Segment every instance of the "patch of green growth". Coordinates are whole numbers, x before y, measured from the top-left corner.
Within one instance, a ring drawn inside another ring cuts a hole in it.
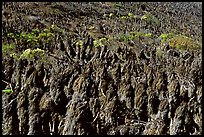
[[[154,16],[150,13],[149,12],[145,12],[145,13],[141,18],[141,20],[145,21],[150,24],[153,25],[159,26],[160,24],[160,23],[159,19]]]
[[[2,47],[2,52],[4,53],[8,52],[12,52],[14,49],[14,45],[12,44],[3,44]]]
[[[152,36],[152,34],[150,33],[145,33],[134,31],[136,32],[132,32],[125,34],[121,34],[118,39],[120,41],[127,42],[133,40],[138,37],[149,38],[153,37]]]
[[[109,17],[111,17],[115,14],[111,13],[110,12]]]
[[[122,34],[121,34],[119,38],[119,41],[122,41],[127,42],[132,39],[132,35]]]
[[[98,40],[94,40],[93,43],[94,47],[104,46],[104,44]]]
[[[10,57],[14,57],[12,58],[17,59],[17,56],[15,52],[14,51],[15,48],[13,44],[3,44],[2,47],[2,57],[9,56]]]
[[[122,16],[119,18],[124,19],[128,19],[128,16]]]
[[[103,17],[107,17],[108,14],[103,14]]]
[[[113,17],[114,16],[121,19],[138,19],[140,18],[132,13],[128,13],[127,15],[120,15],[122,16],[118,15],[115,15],[112,13],[108,14],[104,14],[103,17]]]
[[[41,31],[38,29],[34,29],[29,33],[22,32],[19,34],[9,33],[7,34],[8,38],[14,39],[15,40],[15,44],[20,43],[18,42],[23,43],[25,43],[33,45],[35,44],[38,45],[41,43],[46,43],[50,42],[53,37],[53,33],[48,29],[43,29],[45,30]]]
[[[16,60],[18,60],[22,58],[30,59],[34,57],[35,56],[41,57],[44,53],[44,51],[38,48],[33,50],[29,49],[31,48],[26,49],[23,53],[19,53],[15,51],[16,49],[16,45],[25,44],[32,48],[35,46],[41,47],[41,44],[50,42],[53,37],[53,34],[50,29],[43,29],[41,32],[38,28],[34,29],[30,32],[29,33],[21,32],[20,34],[8,33],[7,36],[8,38],[16,40],[10,43],[12,44],[4,44],[2,45],[2,49],[3,57],[8,56],[13,58]]]
[[[44,54],[44,50],[42,50],[38,48],[37,49],[31,50],[32,49],[27,49],[21,54],[20,58],[27,58],[25,59],[29,58],[33,58],[35,55],[39,55],[40,56]]]
[[[177,44],[176,43],[175,48],[178,50],[183,50],[183,47],[181,45]]]
[[[9,33],[6,35],[10,38],[14,38],[14,36],[15,38],[14,33]]]
[[[51,30],[47,29],[44,29],[43,32],[39,33],[37,37],[36,36],[38,42],[39,41],[43,41],[41,42],[46,43],[50,42],[53,37],[53,32],[52,34]]]
[[[152,37],[152,34],[150,33],[148,33],[143,35],[146,37]]]
[[[161,45],[163,45],[163,43],[168,43],[171,48],[175,48],[181,51],[185,49],[194,50],[200,49],[202,44],[195,40],[193,40],[193,39],[183,35],[172,33],[169,33],[165,34],[161,34],[159,37],[161,41]]]
[[[134,15],[132,13],[128,13],[128,16],[131,17]]]
[[[10,49],[13,49],[13,45],[10,44],[9,47],[11,48],[9,49],[10,50],[3,48],[7,46],[5,45],[2,46],[3,52],[3,56],[9,55],[8,56],[15,59],[16,60],[24,59],[31,60],[35,58],[33,57],[36,57],[41,60],[44,60],[45,58],[45,51],[43,50],[38,48],[36,49],[30,50],[32,49],[27,49],[20,54],[13,51]]]
[[[6,90],[2,90],[2,92],[7,93],[12,93],[13,91],[9,89],[4,89]]]
[[[75,43],[76,46],[80,46],[80,47],[85,43],[81,40],[76,41],[76,45]]]
[[[110,40],[106,38],[101,38],[99,39],[95,39],[93,42],[93,46],[96,47],[100,46],[104,46],[104,44],[108,41]],[[82,40],[76,40],[75,43],[76,46],[78,46],[82,47],[84,43],[84,41]]]
[[[37,56],[41,58],[45,55],[45,51],[41,49],[38,48],[33,50],[29,49],[26,49],[20,56],[20,58],[25,59],[31,59],[35,57],[33,56]]]
[[[104,46],[106,44],[108,44],[106,43],[110,40],[106,38],[101,38],[99,39],[97,41],[97,39],[93,41],[94,48],[95,47]]]
[[[113,37],[109,35],[108,34],[107,39],[110,41],[114,40],[114,37]]]
[[[138,19],[140,18],[132,13],[129,13],[126,15],[119,16],[119,18],[124,19]]]
[[[115,14],[112,13],[108,13],[110,14],[103,14],[103,17],[111,17]]]
[[[171,38],[176,34],[172,33],[168,33],[166,34],[161,34],[159,37],[162,43],[166,42],[166,41]]]
[[[108,39],[104,38],[100,38],[99,41],[103,43],[104,42]]]
[[[197,50],[201,49],[202,45],[202,44],[195,40],[193,40],[193,39],[186,36],[180,35],[176,35],[170,39],[167,40],[168,43],[171,48],[175,48],[181,50],[187,49],[190,50]]]
[[[19,60],[19,58],[17,54],[16,53],[12,53],[10,54],[8,55],[16,60]]]

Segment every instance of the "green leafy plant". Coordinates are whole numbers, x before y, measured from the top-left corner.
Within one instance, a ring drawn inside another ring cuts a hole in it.
[[[119,16],[119,18],[124,19],[138,19],[140,18],[132,13],[129,13],[126,15]]]
[[[10,38],[14,38],[14,33],[9,33],[6,35]]]
[[[154,25],[159,26],[160,24],[160,23],[159,19],[154,16],[150,13],[149,12],[145,12],[145,13],[141,18],[141,20],[146,21],[146,22],[152,24],[150,25]]]
[[[151,38],[152,36],[152,34],[150,33],[145,33],[134,31],[136,32],[130,32],[126,34],[122,34],[118,37],[120,38],[114,38],[117,39],[120,41],[127,42],[133,40],[138,37],[143,37],[144,39],[144,37],[148,38],[146,37]]]
[[[1,81],[5,83],[8,85],[9,85],[10,89],[6,89],[2,90],[2,92],[7,93],[12,93],[13,91],[11,84],[12,83],[7,82],[3,80]]]
[[[161,34],[159,37],[161,41],[161,46],[164,43],[168,43],[171,48],[175,48],[182,51],[182,50],[186,49],[193,50],[199,49],[201,48],[201,44],[199,42],[188,37],[183,35],[172,33],[169,33],[165,34]]]
[[[54,35],[51,29],[48,29],[46,28],[42,30],[40,30],[36,28],[37,29],[34,29],[30,32],[29,33],[21,32],[20,34],[8,33],[7,36],[8,38],[13,39],[14,39],[14,42],[11,42],[11,44],[4,44],[2,45],[2,49],[3,57],[8,56],[13,58],[16,60],[18,60],[22,58],[29,59],[33,58],[34,56],[38,56],[38,58],[44,58],[45,53],[44,50],[39,49],[41,48],[34,49],[34,45],[36,48],[36,46],[40,47],[42,43],[49,43],[53,37]],[[24,44],[26,43],[30,48],[27,49],[21,53],[15,51],[16,49],[16,45]]]
[[[3,44],[2,46],[2,50],[3,54],[5,52],[13,51],[14,49],[14,45],[12,44]]]
[[[38,48],[33,50],[29,49],[26,49],[20,56],[21,59],[29,59],[27,60],[32,59],[35,57],[35,56],[39,58],[43,58],[45,54],[45,51],[41,49]]]
[[[164,34],[164,33],[159,36],[159,37],[162,43],[166,42],[168,39],[172,38],[175,34],[174,33],[170,33]]]
[[[115,14],[111,13],[110,12],[109,17],[111,17]]]
[[[40,42],[43,43],[41,42],[48,43],[53,37],[53,32],[52,34],[51,30],[47,29],[45,29],[41,31],[38,29],[33,29],[32,31],[28,33],[22,32],[20,34],[16,34],[16,35],[12,33],[8,33],[8,37],[11,38],[12,38],[16,39],[14,40],[19,42],[22,43],[26,42],[28,44],[32,44],[30,45],[38,44],[38,46]],[[18,42],[14,42],[16,43]]]
[[[99,40],[94,40],[93,43],[94,47],[103,46],[104,46],[103,42],[102,42]]]
[[[17,59],[16,53],[14,52],[15,48],[16,47],[12,44],[3,44],[2,47],[2,56],[4,57],[5,56],[9,56],[15,58],[13,59]]]
[[[168,43],[170,47],[175,48],[181,50],[187,49],[190,50],[196,50],[201,49],[202,44],[195,40],[193,40],[193,39],[186,36],[180,35],[176,35],[166,41],[168,42]]]
[[[133,14],[134,13],[129,13],[126,15],[116,15],[112,13],[108,14],[103,14],[103,17],[113,17],[113,16],[117,18],[124,19],[139,19],[139,17],[138,16]]]
[[[76,46],[80,46],[80,47],[85,43],[81,40],[77,40],[79,41],[76,41]]]
[[[99,40],[100,42],[104,42],[108,39],[104,38],[100,38]]]
[[[108,13],[110,14],[103,14],[103,17],[111,17],[115,14],[112,13]]]
[[[16,53],[12,53],[10,54],[8,55],[16,60],[19,60],[19,58],[17,54]]]
[[[13,91],[9,89],[4,89],[6,90],[2,90],[2,92],[7,93],[12,93]]]

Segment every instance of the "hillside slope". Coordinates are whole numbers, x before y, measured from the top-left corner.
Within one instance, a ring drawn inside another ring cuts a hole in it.
[[[2,135],[48,135],[52,134],[67,135],[167,135],[202,135],[202,114],[201,110],[202,88],[202,59],[201,55],[202,41],[202,3],[185,3],[137,2],[131,3],[111,2],[85,2],[81,3],[65,2],[5,2],[2,9],[2,74],[3,84],[2,89],[14,92],[8,93],[2,92]]]

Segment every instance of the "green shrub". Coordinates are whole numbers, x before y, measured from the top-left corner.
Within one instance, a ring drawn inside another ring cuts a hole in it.
[[[193,39],[186,36],[180,35],[175,35],[175,36],[167,40],[168,43],[171,48],[175,48],[181,50],[187,49],[190,50],[196,50],[201,49],[201,46],[202,44],[194,40]]]
[[[5,93],[9,93],[13,92],[13,91],[9,89],[6,89],[4,90],[1,91]]]
[[[45,54],[45,51],[41,49],[38,48],[33,50],[29,49],[26,49],[20,56],[21,59],[25,59],[29,60],[34,58],[35,56],[39,58],[43,58]]]
[[[10,52],[14,50],[14,45],[12,44],[3,44],[2,47],[2,51],[3,53]]]
[[[151,13],[145,12],[145,13],[141,18],[141,20],[145,21],[150,24],[153,25],[159,26],[160,24],[160,23],[159,19],[152,15]]]
[[[168,39],[172,38],[175,34],[171,33],[164,34],[164,33],[159,36],[159,37],[162,43],[162,44],[168,40]]]
[[[23,45],[25,44],[31,47],[32,48],[37,45],[38,46],[40,47],[42,43],[46,43],[50,42],[54,35],[53,34],[50,29],[43,29],[41,32],[38,28],[34,29],[30,32],[29,33],[21,32],[20,34],[8,33],[7,36],[10,39],[14,39],[15,41],[10,44],[4,44],[2,45],[2,49],[3,57],[7,56],[12,57],[17,60],[21,59],[22,58],[30,59],[36,56],[42,57],[44,53],[44,51],[38,48],[33,50],[32,50],[29,48],[24,51],[22,52],[24,53],[18,53],[14,50],[16,50],[16,45],[22,44]]]

